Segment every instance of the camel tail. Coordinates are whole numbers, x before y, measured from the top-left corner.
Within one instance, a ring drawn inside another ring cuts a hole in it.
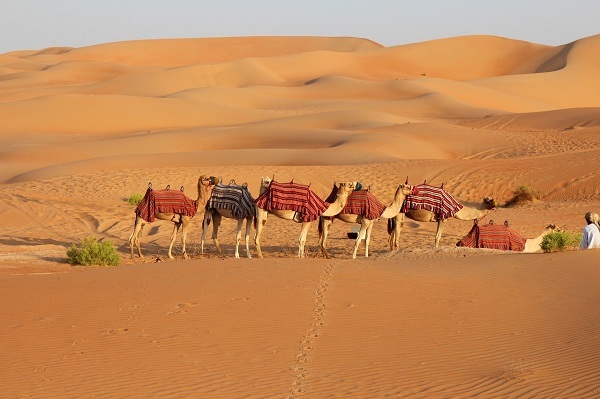
[[[323,217],[319,217],[318,229],[318,233],[320,239],[321,238],[323,234]]]

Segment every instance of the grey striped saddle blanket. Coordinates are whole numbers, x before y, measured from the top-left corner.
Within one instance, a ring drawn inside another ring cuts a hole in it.
[[[242,185],[238,185],[233,182],[228,185],[220,183],[214,186],[210,197],[206,205],[206,210],[215,209],[227,209],[232,211],[234,218],[239,219],[243,219],[255,214],[255,206],[254,199],[248,189],[246,184]]]

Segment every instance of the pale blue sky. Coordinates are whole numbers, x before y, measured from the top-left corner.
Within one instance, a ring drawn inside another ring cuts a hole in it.
[[[600,0],[399,0],[134,0],[0,0],[0,53],[25,49],[40,49],[56,46],[78,47],[116,41],[159,38],[286,35],[297,36],[350,36],[367,38],[388,46],[398,45],[448,37],[479,34],[495,35],[549,45],[559,45],[600,33]]]

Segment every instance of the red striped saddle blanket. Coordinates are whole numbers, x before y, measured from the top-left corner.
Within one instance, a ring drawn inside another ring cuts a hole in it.
[[[341,214],[347,214],[360,215],[369,220],[378,219],[382,214],[386,208],[369,190],[359,190],[357,191],[353,191],[349,196],[346,204],[340,213]]]
[[[245,185],[241,186],[236,184],[231,184],[227,185],[221,184],[216,184],[212,190],[211,196],[206,205],[206,209],[227,209],[232,211],[234,218],[239,219],[244,219],[255,213],[255,206],[254,199]]]
[[[416,210],[423,209],[428,210],[436,214],[439,219],[446,219],[454,216],[454,214],[464,207],[453,198],[450,194],[440,187],[436,187],[425,184],[421,184],[416,186],[413,194],[407,195],[401,209],[402,214],[410,210]]]
[[[524,251],[526,239],[524,238],[513,229],[509,227],[507,221],[502,225],[487,224],[479,226],[476,222],[469,233],[455,245],[460,246],[476,248],[482,248],[517,251]]]
[[[304,222],[311,222],[315,220],[331,205],[318,197],[308,186],[292,182],[288,183],[279,183],[271,180],[269,188],[260,195],[255,201],[258,207],[267,211],[278,210],[290,210],[297,213],[299,221]]]
[[[148,188],[142,200],[135,210],[136,215],[148,222],[155,222],[157,213],[169,213],[182,215],[192,217],[196,214],[199,202],[188,197],[180,190],[171,190],[167,189],[161,190],[155,190]]]

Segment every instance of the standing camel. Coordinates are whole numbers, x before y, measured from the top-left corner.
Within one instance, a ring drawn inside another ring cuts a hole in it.
[[[437,222],[437,227],[434,245],[438,247],[446,219],[452,217],[459,220],[470,221],[483,218],[491,210],[495,208],[496,204],[494,199],[490,197],[485,197],[481,203],[467,203],[463,204],[459,203],[449,194],[441,188],[431,186],[426,184],[416,186],[417,195],[408,195],[401,210],[394,218],[388,219],[388,231],[389,237],[388,242],[391,250],[396,250],[399,246],[399,240],[405,217],[420,222]]]
[[[217,178],[201,175],[198,181],[198,196],[196,200],[192,200],[183,193],[183,186],[180,191],[167,189],[161,190],[153,190],[150,183],[143,199],[138,206],[135,211],[136,216],[133,231],[129,238],[131,258],[133,258],[134,246],[138,248],[139,258],[143,257],[140,246],[140,240],[144,225],[159,220],[169,221],[174,223],[168,254],[169,259],[173,259],[172,250],[176,237],[177,232],[182,228],[182,258],[189,258],[185,250],[187,233],[190,221],[195,215],[199,206],[203,209],[207,199],[214,184]]]
[[[263,177],[261,181],[260,196],[255,200],[256,206],[256,213],[255,224],[256,228],[255,241],[259,258],[263,258],[260,243],[260,236],[267,219],[269,213],[282,219],[294,221],[301,224],[298,257],[304,257],[305,253],[304,249],[308,230],[312,221],[317,220],[319,216],[335,216],[343,209],[350,194],[355,188],[360,190],[360,184],[356,182],[339,183],[334,203],[327,203],[317,196],[308,186],[295,183],[278,183],[267,177]]]
[[[333,217],[320,217],[319,226],[319,243],[322,252],[325,258],[329,258],[327,251],[326,242],[328,234],[335,218],[347,223],[357,223],[361,225],[360,230],[356,239],[352,258],[355,259],[362,239],[365,238],[365,257],[369,257],[369,247],[371,231],[375,221],[381,218],[389,219],[394,217],[398,214],[407,195],[413,193],[413,186],[406,184],[401,184],[395,189],[394,199],[390,205],[386,207],[378,201],[376,197],[367,190],[354,191],[351,193],[345,206],[341,212]]]
[[[210,198],[206,204],[206,210],[203,222],[201,245],[201,253],[204,253],[205,234],[212,220],[213,226],[212,239],[219,253],[223,255],[218,240],[218,230],[223,217],[237,220],[235,258],[239,258],[239,245],[241,237],[241,233],[244,220],[246,220],[245,242],[247,258],[251,258],[249,243],[249,239],[250,233],[255,216],[255,206],[254,199],[247,188],[247,184],[237,185],[233,179],[228,185],[218,184],[213,188]]]

